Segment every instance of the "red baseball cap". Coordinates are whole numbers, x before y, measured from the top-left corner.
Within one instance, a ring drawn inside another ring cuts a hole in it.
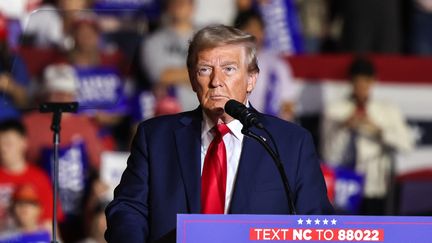
[[[25,184],[17,187],[14,192],[13,197],[14,202],[30,202],[40,204],[40,198],[34,186],[30,184]]]

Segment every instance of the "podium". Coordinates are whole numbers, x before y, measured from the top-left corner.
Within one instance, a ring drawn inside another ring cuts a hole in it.
[[[432,217],[390,216],[353,216],[325,215],[213,215],[191,214],[178,214],[177,219],[177,243],[228,243],[232,242],[239,243],[266,241],[328,242],[376,242],[407,243],[411,242],[420,243],[432,242]]]

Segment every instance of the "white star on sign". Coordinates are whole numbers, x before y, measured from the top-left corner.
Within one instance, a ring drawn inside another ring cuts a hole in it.
[[[303,221],[301,218],[297,220],[298,224],[298,225],[302,225]]]
[[[323,222],[324,225],[328,225],[328,220],[326,219],[324,219]]]
[[[312,221],[312,220],[308,218],[306,221],[307,224],[310,225]]]
[[[320,220],[318,219],[315,220],[315,225],[319,225],[320,224]]]
[[[336,219],[332,219],[331,221],[332,225],[336,225],[337,221]]]

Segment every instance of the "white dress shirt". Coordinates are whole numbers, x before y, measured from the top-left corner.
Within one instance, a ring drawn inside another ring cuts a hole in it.
[[[243,126],[238,120],[234,120],[226,124],[230,130],[223,138],[224,143],[226,147],[227,155],[227,179],[226,184],[225,207],[224,211],[226,215],[227,214],[230,204],[235,180],[240,158],[241,153],[242,149],[242,143],[244,135],[241,132]],[[202,123],[201,136],[201,176],[203,170],[204,162],[205,158],[208,148],[214,137],[211,130],[216,124],[215,124],[203,113],[204,118]]]

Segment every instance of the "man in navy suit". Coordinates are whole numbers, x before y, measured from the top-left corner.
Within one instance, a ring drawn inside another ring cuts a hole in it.
[[[231,98],[248,105],[247,95],[253,90],[259,71],[255,54],[256,50],[254,37],[235,28],[224,26],[210,26],[201,30],[193,37],[188,52],[187,64],[192,87],[197,95],[200,105],[196,110],[147,120],[140,124],[134,139],[127,167],[115,192],[114,199],[106,209],[108,228],[105,235],[108,242],[155,242],[176,228],[176,214],[183,213],[268,214],[290,214],[289,205],[278,171],[271,158],[261,145],[241,133],[242,124],[224,112],[224,105]],[[334,212],[327,198],[325,185],[310,134],[301,127],[274,117],[258,113],[258,117],[274,138],[292,190],[294,203],[298,214],[328,214]],[[218,137],[222,147],[216,153],[220,161],[224,161],[223,176],[211,177],[208,168],[213,155],[214,143]],[[265,137],[261,130],[250,128],[256,133]],[[224,127],[226,135],[221,134],[219,127]]]

